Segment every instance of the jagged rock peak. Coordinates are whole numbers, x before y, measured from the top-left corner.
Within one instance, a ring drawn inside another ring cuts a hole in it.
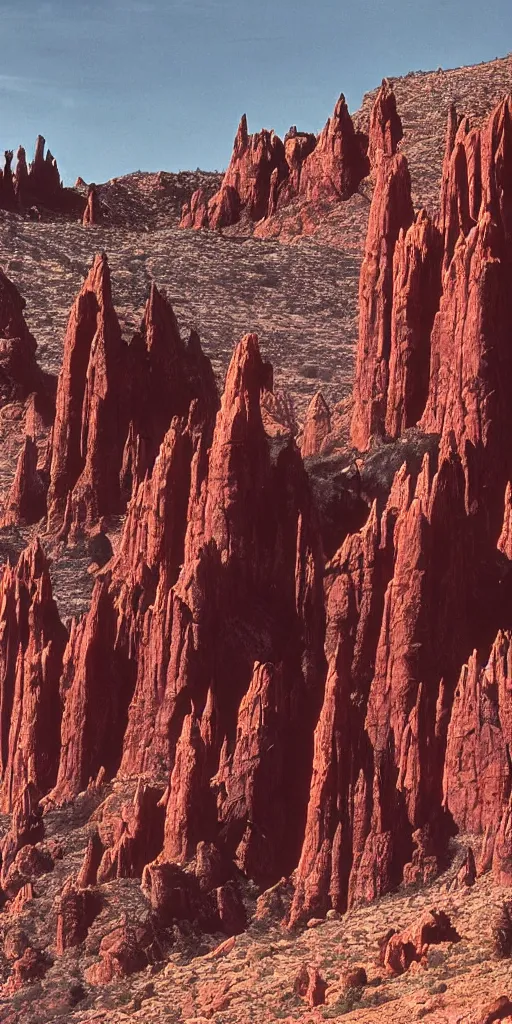
[[[403,136],[402,123],[397,111],[395,94],[387,79],[384,79],[378,93],[370,115],[368,155],[372,168],[376,165],[379,151],[388,156],[392,156],[397,150],[398,145]]]

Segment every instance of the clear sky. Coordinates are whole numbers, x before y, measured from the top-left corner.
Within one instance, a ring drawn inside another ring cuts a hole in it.
[[[0,148],[15,148],[21,141],[30,153],[37,133],[44,134],[68,185],[80,174],[87,180],[101,181],[134,170],[224,169],[229,159],[234,133],[241,114],[247,112],[250,132],[265,127],[284,133],[291,124],[317,132],[331,112],[339,93],[344,91],[351,111],[356,110],[365,91],[378,85],[383,76],[474,63],[503,56],[512,49],[512,0],[329,0],[16,0],[0,0],[2,55],[0,74]]]

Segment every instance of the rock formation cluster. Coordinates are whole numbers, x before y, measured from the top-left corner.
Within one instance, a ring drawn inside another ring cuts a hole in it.
[[[82,213],[84,205],[80,196],[75,192],[63,187],[56,160],[48,148],[45,153],[46,141],[40,134],[36,141],[33,161],[28,164],[25,148],[19,145],[16,155],[16,165],[13,171],[12,164],[14,155],[13,151],[5,151],[3,169],[0,170],[0,209],[29,213],[32,218],[39,219],[44,209],[66,214]]]
[[[201,190],[196,191],[183,207],[180,227],[221,229],[237,223],[243,218],[253,223],[271,216],[296,198],[312,203],[346,200],[353,194],[370,169],[368,154],[369,138],[364,132],[356,131],[346,104],[345,97],[341,95],[330,118],[318,136],[298,131],[294,125],[282,140],[272,131],[264,130],[253,135],[249,134],[245,114],[241,119],[235,139],[231,160],[218,192],[209,200]],[[380,121],[372,123],[370,144],[374,152],[383,145],[387,148],[401,136],[401,124],[392,101],[383,98],[390,88],[383,85],[379,99]]]
[[[268,890],[295,872],[288,927],[435,877],[447,859],[449,839],[457,830],[484,836],[479,865],[469,850],[458,884],[471,885],[476,871],[492,870],[501,884],[512,884],[512,468],[510,455],[512,374],[512,98],[504,100],[479,132],[450,112],[439,216],[413,210],[407,162],[397,147],[402,132],[392,91],[384,82],[372,115],[368,142],[355,132],[342,97],[319,139],[291,132],[283,144],[272,132],[249,137],[243,118],[223,186],[206,208],[197,194],[187,214],[193,226],[230,224],[243,210],[255,220],[292,193],[349,195],[373,162],[375,184],[360,286],[360,321],[352,425],[355,458],[429,435],[432,443],[423,458],[405,462],[372,503],[360,531],[340,522],[337,549],[327,561],[323,548],[320,512],[306,468],[332,434],[331,412],[319,393],[308,410],[300,451],[289,435],[268,440],[260,398],[271,389],[272,373],[251,333],[234,348],[221,399],[196,333],[184,343],[168,299],[153,284],[140,329],[127,345],[113,306],[107,257],[99,254],[70,313],[44,475],[38,471],[33,439],[27,435],[9,501],[8,523],[35,522],[63,543],[110,528],[113,517],[125,516],[115,553],[97,573],[90,608],[82,618],[62,624],[53,596],[48,560],[37,538],[1,577],[0,684],[1,809],[13,819],[2,845],[1,885],[6,901],[30,899],[30,884],[58,854],[44,843],[44,811],[73,802],[86,789],[138,779],[132,800],[108,796],[97,812],[83,863],[59,896],[56,955],[82,941],[95,916],[94,890],[116,878],[139,879],[153,919],[163,928],[184,920],[232,936],[245,928],[244,879]],[[0,315],[8,359],[5,377],[27,393],[41,391],[19,295],[4,277],[0,281]],[[106,934],[88,981],[96,985],[144,967],[157,952],[151,933],[125,924]],[[390,936],[384,957],[390,973],[404,971],[440,933],[453,935],[448,920],[432,917],[415,933]],[[12,982],[46,967],[29,947],[20,954]],[[313,1006],[320,1002],[318,979],[305,974],[299,983]]]

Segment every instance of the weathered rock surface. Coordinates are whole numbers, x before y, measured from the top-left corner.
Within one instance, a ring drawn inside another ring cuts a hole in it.
[[[253,135],[248,134],[246,115],[242,117],[235,139],[231,160],[220,189],[208,202],[204,191],[199,189],[183,207],[180,228],[206,228],[219,229],[237,224],[242,218],[252,224],[271,217],[296,197],[312,205],[338,202],[348,199],[357,189],[361,181],[368,173],[370,164],[367,157],[368,137],[354,128],[343,94],[337,102],[332,116],[318,136],[298,131],[294,125],[282,141],[273,131],[264,130]],[[387,107],[382,116],[387,120],[382,126],[382,133],[394,141],[397,133],[396,118]],[[393,101],[391,97],[387,102],[390,109]]]

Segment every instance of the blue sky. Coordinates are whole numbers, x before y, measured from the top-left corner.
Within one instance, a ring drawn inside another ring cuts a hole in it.
[[[251,132],[264,126],[282,133],[292,124],[316,132],[324,123],[342,90],[352,111],[358,108],[363,93],[378,84],[383,76],[490,60],[512,50],[512,0],[412,0],[170,0],[18,0],[18,4],[0,0],[2,59],[0,78],[0,148],[16,147],[21,141],[31,154],[36,134],[44,134],[68,185],[79,175],[96,182],[134,170],[224,169],[229,159],[233,137],[241,113],[247,112]]]

